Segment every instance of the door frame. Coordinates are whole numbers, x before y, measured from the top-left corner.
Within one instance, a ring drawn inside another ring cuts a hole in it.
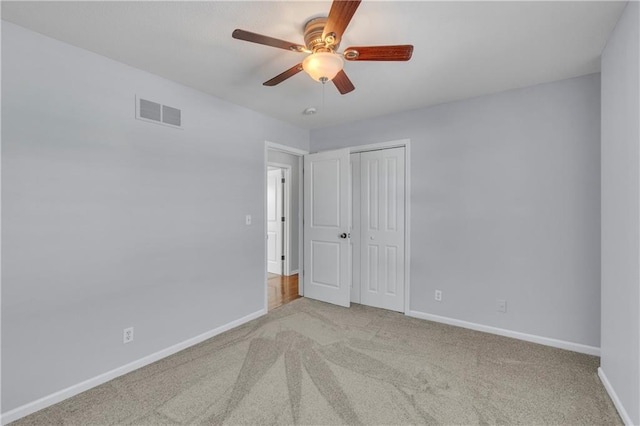
[[[291,165],[273,162],[267,162],[267,171],[269,167],[275,167],[282,170],[285,181],[283,189],[283,214],[286,218],[282,233],[283,237],[282,245],[285,258],[282,269],[282,275],[291,275],[290,264],[290,243],[289,239],[290,233],[290,225],[291,220],[289,217],[290,206],[291,176]]]
[[[404,314],[411,311],[410,304],[410,213],[411,190],[410,179],[411,175],[410,170],[410,139],[399,140],[355,146],[350,147],[350,153],[359,153],[378,150],[402,147],[405,149],[405,225],[404,246],[405,252],[404,271],[405,275],[404,292]]]
[[[263,175],[263,233],[264,237],[263,246],[263,255],[264,263],[263,267],[264,297],[264,313],[268,312],[268,290],[267,281],[268,277],[267,266],[267,240],[266,236],[267,228],[267,183],[268,161],[268,150],[284,152],[298,157],[299,167],[299,174],[298,178],[299,182],[298,201],[298,263],[304,262],[303,241],[304,234],[303,221],[303,208],[304,204],[303,191],[303,156],[309,153],[308,151],[284,145],[266,140],[264,146],[264,157],[263,162],[264,166]],[[300,297],[304,295],[303,280],[299,278],[302,272],[302,268],[298,267],[298,272],[299,276],[298,283]]]

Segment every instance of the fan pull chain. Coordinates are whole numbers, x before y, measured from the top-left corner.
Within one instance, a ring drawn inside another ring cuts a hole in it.
[[[322,83],[322,101],[321,108],[323,111],[325,102],[324,103],[325,95],[325,85],[327,81],[329,81],[327,77],[322,77],[318,80]]]

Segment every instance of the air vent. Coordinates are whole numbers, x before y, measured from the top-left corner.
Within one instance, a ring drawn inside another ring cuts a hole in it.
[[[139,112],[139,117],[159,122],[162,121],[161,113],[162,111],[162,105],[158,103],[152,102],[144,99],[140,99]]]
[[[162,107],[162,119],[163,123],[164,123],[176,126],[181,126],[181,110],[164,105]]]
[[[137,96],[136,99],[136,118],[140,120],[146,121],[178,128],[181,128],[181,111],[180,109],[154,102]]]

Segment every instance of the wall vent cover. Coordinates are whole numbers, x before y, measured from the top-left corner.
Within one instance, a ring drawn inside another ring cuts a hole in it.
[[[158,103],[152,102],[145,99],[140,99],[139,106],[139,114],[140,118],[144,118],[149,120],[158,121],[158,122],[162,121],[161,113],[162,111],[162,105]]]
[[[182,128],[181,121],[182,116],[180,109],[155,102],[136,96],[136,118],[140,120],[146,121],[178,128]]]
[[[164,105],[162,107],[162,119],[163,123],[164,123],[176,126],[181,126],[181,111],[182,110]]]

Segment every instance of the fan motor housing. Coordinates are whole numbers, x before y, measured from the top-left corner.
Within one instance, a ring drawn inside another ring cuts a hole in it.
[[[324,28],[327,22],[328,17],[320,17],[309,20],[305,25],[304,30],[304,38],[306,47],[312,52],[321,51],[330,51],[332,52],[338,48],[339,44],[327,44],[322,38]]]

